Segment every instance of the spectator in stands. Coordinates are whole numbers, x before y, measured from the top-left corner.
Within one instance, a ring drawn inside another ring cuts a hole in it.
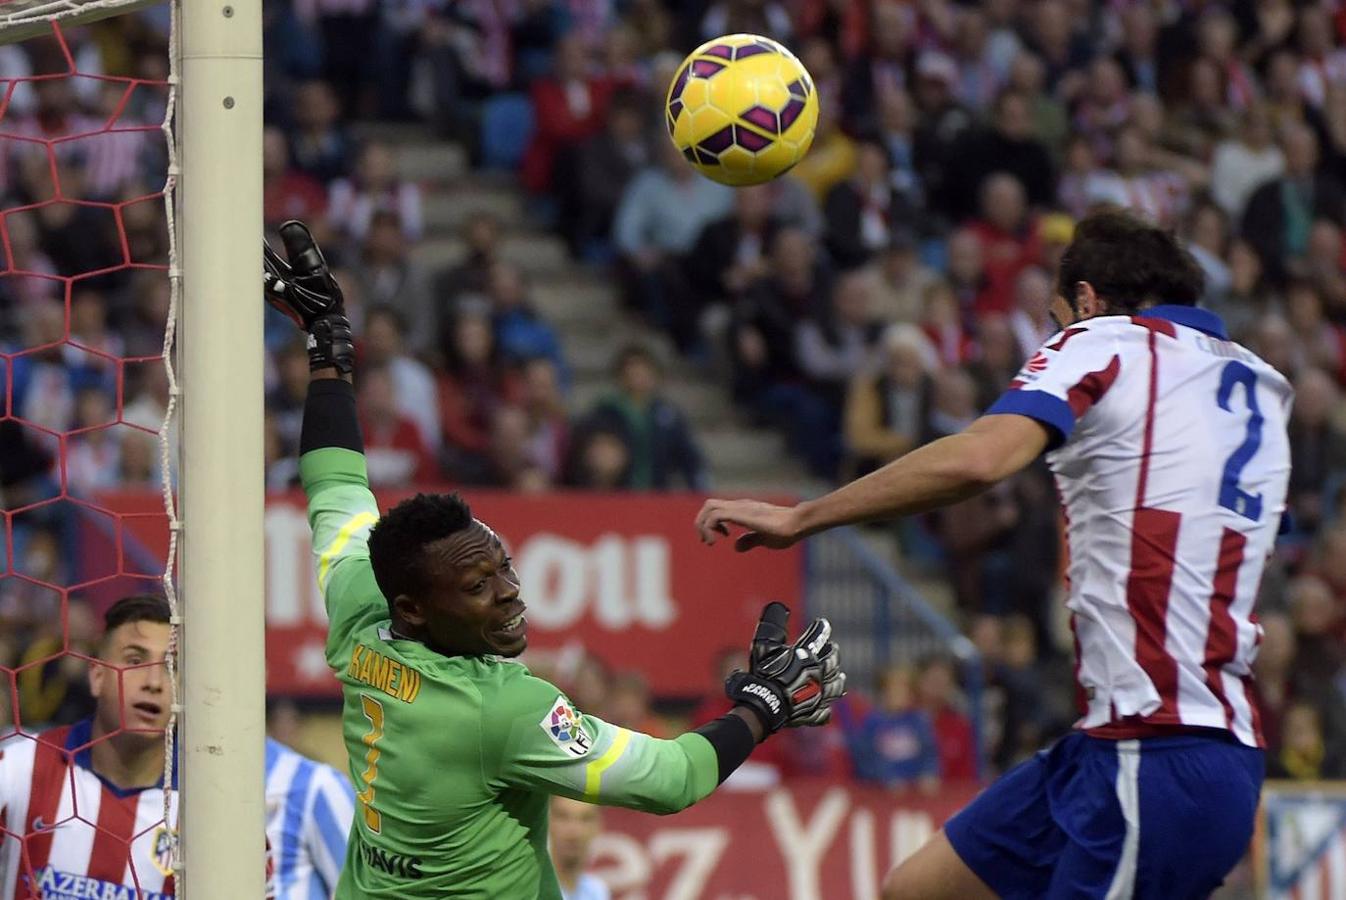
[[[553,166],[558,153],[576,147],[602,130],[615,84],[607,76],[593,72],[591,47],[580,32],[570,32],[559,39],[552,55],[552,73],[533,82],[530,90],[535,122],[533,135],[522,162],[521,181],[531,192],[542,193],[552,190],[553,182]]]
[[[544,357],[536,357],[525,361],[521,368],[522,386],[522,408],[527,418],[528,455],[532,464],[544,472],[549,482],[558,483],[562,478],[570,441],[570,427],[557,368],[553,361]]]
[[[404,319],[411,350],[418,353],[427,350],[434,338],[434,307],[428,275],[420,264],[412,257],[397,214],[389,211],[377,211],[373,215],[354,270],[354,285],[367,308],[382,305],[393,307]]]
[[[497,217],[486,211],[477,211],[466,217],[462,229],[462,237],[466,250],[463,261],[436,275],[433,294],[436,299],[436,321],[440,334],[452,316],[452,302],[460,294],[482,294],[486,292],[492,267],[500,258],[501,224]]]
[[[398,177],[395,158],[391,146],[371,140],[360,149],[354,177],[341,177],[331,183],[329,191],[330,205],[328,211],[332,225],[354,242],[361,242],[366,238],[376,213],[390,213],[395,216],[404,240],[410,242],[418,240],[423,232],[422,200],[419,185]]]
[[[739,299],[749,287],[767,276],[769,271],[767,255],[781,223],[773,213],[771,185],[741,187],[735,191],[733,213],[710,223],[703,228],[687,260],[687,273],[693,288],[704,295],[733,301]]]
[[[626,442],[624,433],[611,425],[603,423],[585,423],[575,429],[568,462],[566,483],[572,487],[598,492],[626,490],[630,487],[632,465],[630,450]]]
[[[862,722],[858,739],[858,756],[855,762],[856,776],[865,781],[876,782],[890,789],[905,789],[914,786],[929,794],[937,791],[940,782],[939,751],[935,733],[928,713],[916,704],[914,674],[910,668],[899,666],[882,669],[876,681],[877,703]]]
[[[709,40],[721,35],[738,33],[761,34],[788,43],[792,35],[793,26],[785,5],[774,0],[717,0],[710,5],[701,21],[700,32],[702,40]]]
[[[1050,304],[1053,296],[1054,286],[1047,271],[1038,266],[1028,266],[1019,273],[1015,286],[1015,305],[1009,316],[1009,323],[1012,328],[1020,357],[1027,359],[1058,329],[1050,314]]]
[[[1217,144],[1210,162],[1210,194],[1233,222],[1240,222],[1248,199],[1259,186],[1279,177],[1285,169],[1285,157],[1276,144],[1267,110],[1263,104],[1251,104],[1243,113],[1237,135],[1228,137]]]
[[[550,801],[549,820],[549,852],[561,890],[562,900],[610,900],[610,890],[603,881],[583,871],[589,862],[591,844],[602,831],[602,807],[561,796],[553,796]]]
[[[435,481],[438,475],[434,457],[424,441],[416,422],[399,410],[392,374],[386,366],[365,366],[360,373],[357,401],[361,430],[364,437],[364,452],[368,466],[370,484],[375,487],[401,487]]]
[[[974,124],[972,113],[957,101],[953,93],[953,86],[957,79],[957,66],[949,57],[937,51],[925,50],[918,59],[915,68],[915,84],[912,94],[920,114],[920,122],[913,139],[914,160],[924,187],[925,196],[929,199],[927,212],[933,214],[932,224],[940,228],[960,221],[957,210],[949,208],[946,198],[952,185],[964,176],[950,164],[954,157],[954,149],[964,134]]]
[[[614,218],[626,187],[636,175],[651,163],[653,137],[646,131],[647,103],[637,92],[625,90],[614,93],[603,131],[557,154],[556,163],[558,174],[555,187],[560,205],[559,220],[566,223],[563,233],[573,256],[593,255],[601,245],[606,245],[612,230]]]
[[[976,406],[978,410],[986,410],[1003,393],[1014,378],[1028,355],[1022,352],[1008,318],[998,314],[990,314],[981,318],[977,328],[975,359],[966,367],[976,386]]]
[[[530,442],[530,421],[527,413],[520,406],[506,405],[497,410],[491,422],[491,434],[489,451],[486,455],[489,466],[481,481],[484,485],[524,493],[537,493],[550,489],[553,481],[549,473],[534,462]]]
[[[992,175],[984,181],[981,191],[981,218],[971,223],[967,228],[979,241],[985,284],[976,296],[973,309],[977,315],[993,312],[1008,313],[1013,306],[1015,282],[1023,269],[1038,262],[1042,255],[1042,243],[1037,221],[1028,212],[1023,185],[1012,175],[1003,172]]]
[[[516,364],[524,360],[540,356],[551,360],[560,372],[564,373],[564,361],[558,337],[554,328],[534,310],[527,296],[527,286],[522,271],[516,266],[502,260],[492,264],[488,277],[486,296],[491,304],[494,340],[506,364]]]
[[[958,682],[953,660],[944,655],[932,653],[917,664],[915,679],[917,705],[925,711],[931,722],[939,759],[939,775],[943,781],[971,781],[977,778],[978,751],[971,722],[963,708],[963,703],[958,694]]]
[[[294,167],[326,185],[348,172],[350,157],[350,141],[344,128],[340,123],[340,108],[332,86],[322,80],[311,80],[303,83],[297,88],[291,109],[295,125],[289,135],[291,161]]]
[[[1089,204],[1108,204],[1133,210],[1152,221],[1165,226],[1175,226],[1187,211],[1194,185],[1186,173],[1170,168],[1157,168],[1150,163],[1155,151],[1140,129],[1134,126],[1126,126],[1118,133],[1115,143],[1114,164],[1112,168],[1096,171],[1084,186]]]
[[[1122,8],[1118,16],[1121,34],[1118,48],[1113,52],[1113,57],[1121,68],[1129,86],[1136,90],[1149,94],[1159,94],[1158,24],[1154,9],[1141,3]]]
[[[808,153],[790,170],[790,177],[804,185],[816,201],[820,204],[832,187],[848,178],[856,166],[856,150],[855,143],[843,128],[840,111],[828,103],[820,106],[818,122],[813,143]]]
[[[1332,174],[1318,171],[1320,156],[1317,137],[1308,125],[1294,124],[1286,127],[1281,139],[1281,147],[1285,160],[1284,174],[1255,189],[1248,200],[1240,231],[1257,252],[1269,280],[1276,285],[1283,285],[1294,262],[1306,254],[1313,219],[1322,217],[1335,222],[1346,222],[1346,194],[1339,179]]]
[[[826,245],[832,258],[841,269],[853,268],[864,264],[877,252],[885,247],[894,227],[912,227],[917,216],[910,197],[896,190],[892,177],[892,165],[887,146],[877,134],[856,141],[857,164],[851,178],[831,188],[825,199]]]
[[[916,14],[911,7],[889,0],[881,0],[869,6],[868,44],[862,53],[852,58],[844,79],[842,106],[847,122],[862,123],[878,108],[877,97],[883,87],[903,88],[913,60],[913,34],[916,24]]]
[[[79,496],[91,496],[95,491],[115,489],[119,484],[122,429],[97,427],[111,424],[117,419],[111,395],[96,387],[84,387],[77,392],[75,398],[75,416],[70,428],[81,432],[70,437],[67,443],[65,466],[67,483],[71,492]]]
[[[920,326],[934,349],[942,366],[958,366],[971,361],[975,354],[975,344],[970,333],[964,326],[956,296],[950,284],[942,279],[937,279],[929,284],[923,293]]]
[[[576,428],[584,433],[594,431],[619,435],[626,446],[630,469],[626,486],[636,490],[669,490],[677,484],[692,490],[703,490],[708,487],[708,475],[704,459],[684,413],[661,393],[662,370],[659,361],[649,349],[638,345],[630,345],[618,352],[613,369],[617,389],[602,399]]]
[[[1329,745],[1326,739],[1320,710],[1311,703],[1294,701],[1285,711],[1282,722],[1282,738],[1279,752],[1268,760],[1268,776],[1278,778],[1285,778],[1303,781],[1318,781],[1346,777],[1346,759],[1337,746]]]
[[[276,358],[277,382],[266,395],[266,408],[275,420],[276,434],[280,441],[281,453],[285,456],[298,456],[300,427],[309,374],[307,350],[304,341],[300,339],[292,342],[278,353]]]
[[[917,252],[916,234],[910,227],[897,227],[889,235],[886,245],[865,268],[872,280],[872,304],[868,316],[873,321],[888,324],[900,322],[915,323],[920,317],[926,288],[939,277],[937,273],[921,261]]]
[[[619,206],[614,224],[614,240],[619,259],[619,272],[627,304],[643,313],[647,320],[669,333],[682,350],[692,349],[696,342],[701,303],[688,291],[680,260],[689,251],[703,227],[729,213],[733,200],[733,190],[698,175],[670,141],[659,141],[659,164],[645,169],[630,182]]]
[[[1060,149],[1070,134],[1069,121],[1065,106],[1055,94],[1046,88],[1046,68],[1040,57],[1028,50],[1020,50],[1014,57],[1010,66],[1007,88],[1020,94],[1028,104],[1032,128],[1032,134],[1049,148],[1055,162],[1059,162],[1063,155]],[[1018,46],[1018,38],[1011,29],[1005,29],[1007,36]]]
[[[839,412],[847,383],[869,365],[878,336],[878,326],[869,319],[869,311],[872,306],[872,281],[865,272],[843,272],[834,282],[829,303],[809,316],[798,321],[795,328],[794,341],[798,367],[814,390],[834,410]]]
[[[1294,277],[1287,285],[1284,292],[1287,319],[1298,340],[1302,364],[1319,367],[1334,377],[1346,371],[1343,366],[1346,361],[1346,328],[1327,319],[1322,292],[1314,282],[1308,279]]]
[[[444,442],[442,456],[443,468],[450,477],[469,483],[476,483],[488,479],[489,467],[488,455],[494,415],[500,407],[519,403],[521,390],[517,377],[504,365],[494,340],[489,309],[483,302],[465,302],[459,304],[456,317],[450,324],[441,349],[445,363],[438,382],[440,425]]]
[[[1334,619],[1336,632],[1344,641],[1340,649],[1346,654],[1346,522],[1338,519],[1320,533],[1308,569],[1316,576],[1322,579],[1334,599],[1335,607]]]
[[[441,441],[438,413],[439,401],[435,379],[429,367],[405,351],[406,326],[400,314],[390,306],[374,306],[367,312],[363,329],[363,361],[370,366],[386,368],[393,385],[393,393],[398,411],[416,424],[422,441],[432,454],[438,454]],[[289,377],[298,385],[298,372],[292,372]]]
[[[889,327],[882,337],[880,362],[873,372],[860,372],[852,379],[846,397],[844,421],[845,444],[849,458],[848,466],[856,476],[881,466],[913,449],[922,441],[929,412],[931,389],[930,373],[938,366],[937,356],[928,339],[916,326],[904,323]]]
[[[608,714],[614,724],[657,737],[670,737],[669,728],[654,713],[651,705],[652,699],[648,681],[638,672],[631,671],[619,674],[612,683],[608,700]]]
[[[290,166],[289,146],[283,131],[271,125],[263,130],[263,223],[269,229],[274,229],[286,220],[297,219],[307,222],[312,226],[324,219],[328,204],[327,195],[322,184],[312,176]]]
[[[1077,25],[1071,10],[1063,0],[1046,0],[1037,4],[1030,13],[1027,40],[1028,45],[1044,61],[1048,83],[1057,85],[1057,93],[1068,103],[1077,97],[1087,82],[1083,71],[1095,53],[1087,37]]]
[[[954,147],[949,169],[956,175],[947,182],[943,207],[957,222],[970,218],[978,211],[983,183],[994,173],[1003,172],[1014,176],[1024,190],[1028,206],[1046,207],[1053,198],[1053,164],[1047,148],[1034,134],[1031,108],[1028,99],[1017,91],[1005,90],[995,99],[993,125],[990,129],[971,129],[965,132]]]

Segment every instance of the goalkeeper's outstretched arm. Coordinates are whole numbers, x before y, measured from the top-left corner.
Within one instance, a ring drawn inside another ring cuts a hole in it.
[[[343,295],[311,233],[301,222],[289,221],[279,227],[287,260],[265,244],[263,283],[266,300],[306,331],[310,368],[310,380],[300,436],[300,470],[308,507],[318,579],[330,619],[329,648],[348,630],[367,620],[386,615],[386,603],[378,590],[368,561],[367,536],[379,516],[375,500],[369,489],[352,381],[354,350],[351,328],[345,313]]]

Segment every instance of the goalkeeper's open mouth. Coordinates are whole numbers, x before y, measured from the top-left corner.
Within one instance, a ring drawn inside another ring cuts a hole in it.
[[[511,645],[526,639],[528,621],[525,615],[526,606],[520,604],[517,610],[499,626],[491,631],[496,643]]]

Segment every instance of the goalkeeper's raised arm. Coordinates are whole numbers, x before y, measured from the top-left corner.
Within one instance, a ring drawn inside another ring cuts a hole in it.
[[[723,718],[672,740],[661,740],[584,715],[556,688],[510,660],[528,646],[524,594],[501,540],[457,495],[417,495],[380,516],[367,482],[352,387],[353,343],[339,288],[306,227],[293,221],[280,227],[287,260],[266,248],[265,297],[307,331],[312,374],[301,436],[301,472],[308,499],[319,581],[331,620],[326,655],[343,686],[344,736],[359,804],[338,898],[537,897],[558,900],[561,895],[547,852],[547,797],[552,794],[661,813],[675,812],[705,797],[746,759],[756,744],[782,727],[822,724],[845,685],[827,621],[815,620],[793,644],[787,638],[785,606],[769,604],[754,635],[749,671],[734,673],[725,686],[736,706]]]

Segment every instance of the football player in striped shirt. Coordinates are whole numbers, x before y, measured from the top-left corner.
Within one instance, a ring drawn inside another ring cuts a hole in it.
[[[792,645],[786,638],[787,610],[779,603],[768,604],[753,640],[748,672],[736,672],[725,685],[734,706],[727,715],[673,740],[661,740],[582,714],[558,689],[511,660],[526,648],[528,627],[519,579],[499,537],[455,495],[416,495],[381,516],[368,482],[353,392],[354,345],[339,289],[306,226],[290,221],[279,228],[289,262],[266,247],[265,296],[307,330],[311,375],[301,435],[301,474],[308,501],[318,579],[330,619],[326,656],[343,686],[345,742],[359,804],[337,895],[342,900],[480,898],[562,900],[562,891],[547,851],[550,795],[662,813],[678,811],[706,797],[769,735],[785,727],[823,724],[845,685],[827,621],[815,620]]]
[[[97,710],[91,718],[35,735],[17,735],[0,746],[0,895],[1,900],[86,900],[157,900],[174,895],[170,837],[164,823],[164,732],[169,716],[169,689],[164,662],[169,640],[169,605],[161,596],[125,596],[107,611],[98,659],[90,667],[89,680]],[[176,821],[177,791],[170,789],[170,821]]]
[[[1262,741],[1251,691],[1251,667],[1261,635],[1253,609],[1266,558],[1272,551],[1285,504],[1290,464],[1287,424],[1293,392],[1283,375],[1229,337],[1219,316],[1195,306],[1203,288],[1202,270],[1171,234],[1117,210],[1084,219],[1061,260],[1052,312],[1062,331],[1046,341],[989,411],[962,432],[933,442],[820,499],[787,508],[746,501],[708,500],[696,522],[707,543],[742,526],[737,548],[781,547],[836,525],[918,513],[973,496],[1047,454],[1064,507],[1069,556],[1068,601],[1075,640],[1078,719],[1075,732],[1002,777],[889,877],[886,898],[1205,898],[1218,886],[1249,845],[1264,771]]]
[[[277,900],[320,900],[334,895],[340,874],[354,809],[354,793],[348,777],[331,767],[308,758],[271,738],[267,738],[265,749],[265,794],[267,817],[266,829],[270,856],[268,897]]]

